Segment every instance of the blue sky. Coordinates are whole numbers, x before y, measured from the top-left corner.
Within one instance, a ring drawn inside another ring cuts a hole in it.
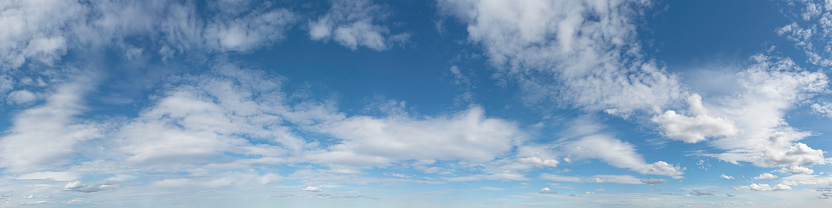
[[[258,1],[254,0],[188,1],[10,1],[0,3],[0,138],[0,207],[426,207],[726,207],[832,206],[832,159],[826,158],[832,146],[832,99],[828,78],[832,64],[832,5],[822,1],[652,1],[642,0],[552,1],[445,0],[427,1]]]

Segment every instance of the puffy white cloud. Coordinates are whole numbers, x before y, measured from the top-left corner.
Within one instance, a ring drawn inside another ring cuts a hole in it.
[[[770,173],[762,173],[762,174],[758,176],[753,178],[753,179],[757,180],[762,179],[774,179],[778,177]]]
[[[48,95],[45,103],[25,110],[15,116],[11,128],[7,134],[0,138],[0,167],[4,167],[6,172],[23,172],[43,170],[65,164],[72,161],[72,156],[75,151],[74,146],[83,141],[100,137],[102,133],[100,127],[83,121],[77,118],[86,108],[83,104],[83,96],[91,87],[88,77],[78,76],[75,81],[65,83],[56,87],[55,91]]]
[[[653,62],[643,59],[636,39],[636,27],[632,20],[639,10],[649,4],[644,1],[548,1],[544,0],[513,2],[495,0],[485,1],[463,0],[444,0],[438,2],[440,8],[467,24],[468,39],[483,46],[492,64],[499,68],[500,73],[517,80],[527,92],[527,99],[537,100],[549,97],[582,108],[593,110],[605,110],[611,114],[627,115],[637,110],[653,111],[658,107],[663,107],[678,97],[680,88],[676,77],[668,74]]]
[[[320,192],[324,190],[322,189],[317,187],[311,186],[307,186],[307,187],[300,190],[314,192]]]
[[[70,182],[64,186],[63,190],[66,191],[83,192],[87,193],[96,192],[104,190],[113,189],[117,188],[118,186],[105,181],[106,182],[98,183],[100,184],[89,185],[81,183],[81,181],[72,181],[74,182]]]
[[[686,99],[690,107],[689,111],[696,115],[691,117],[678,114],[674,111],[670,110],[661,115],[653,117],[652,121],[661,125],[662,132],[667,138],[683,141],[687,143],[696,143],[700,141],[704,141],[708,137],[728,136],[737,134],[737,130],[732,121],[722,118],[712,117],[706,108],[702,104],[701,96],[695,94]]]
[[[409,36],[407,33],[398,34],[390,36],[390,32],[388,28],[377,24],[376,21],[383,17],[383,12],[380,6],[373,4],[371,0],[336,0],[327,14],[318,18],[316,21],[310,21],[308,25],[310,38],[314,40],[326,41],[333,40],[344,46],[354,50],[359,46],[363,46],[377,51],[381,51],[389,48],[391,44],[406,41]]]
[[[773,187],[772,187],[768,184],[760,184],[752,183],[751,185],[747,186],[743,186],[735,187],[735,189],[740,190],[764,191],[774,191],[789,190],[793,189],[791,187],[784,184],[778,184]]]
[[[339,164],[355,166],[384,165],[394,161],[411,160],[462,160],[476,162],[484,162],[492,160],[498,156],[506,153],[526,137],[516,124],[500,119],[486,118],[484,110],[476,106],[455,115],[421,119],[408,116],[394,115],[387,117],[377,118],[365,116],[356,116],[330,122],[317,127],[322,131],[342,140],[339,144],[333,145],[326,150],[311,152],[305,157],[311,161],[327,164]]]
[[[732,176],[728,176],[724,174],[722,174],[721,173],[720,178],[727,179],[734,179],[734,177]]]
[[[814,172],[815,171],[809,168],[798,166],[791,166],[787,168],[786,167],[782,168],[779,170],[776,171],[782,173],[787,173],[795,175],[802,174],[813,174]]]
[[[517,160],[523,163],[532,164],[539,167],[555,167],[560,163],[556,160],[552,159],[543,159],[536,157],[523,157],[525,158],[520,158]]]
[[[597,158],[615,167],[629,169],[644,174],[667,175],[676,178],[681,178],[684,169],[667,163],[663,161],[659,161],[651,164],[646,163],[641,155],[637,154],[634,145],[619,140],[606,135],[590,135],[571,142],[564,145],[564,151],[571,155],[570,158],[575,159],[584,159]]]

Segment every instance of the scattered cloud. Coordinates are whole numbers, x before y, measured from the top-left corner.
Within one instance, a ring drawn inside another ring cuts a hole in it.
[[[793,189],[789,186],[784,184],[778,184],[773,187],[772,187],[768,184],[760,184],[752,183],[751,185],[747,186],[743,186],[735,187],[735,189],[740,190],[762,191],[774,191],[789,190]]]
[[[732,179],[736,179],[732,176],[728,176],[724,174],[722,174],[721,173],[720,178],[727,179],[731,180]]]
[[[630,184],[662,184],[668,181],[664,179],[640,179],[630,175],[598,175],[590,177],[564,176],[544,173],[540,175],[540,178],[546,180],[562,182],[587,183],[607,183]]]
[[[315,192],[320,192],[324,190],[322,189],[317,187],[311,186],[307,186],[306,188],[300,189],[304,191]]]
[[[762,174],[758,176],[753,178],[753,179],[757,180],[762,179],[773,179],[778,178],[778,177],[770,173],[762,173]]]
[[[341,45],[349,48],[355,50],[360,46],[366,47],[378,51],[382,51],[388,49],[391,45],[406,42],[409,38],[409,33],[402,33],[390,35],[390,31],[386,26],[378,25],[378,21],[382,20],[384,16],[384,10],[380,5],[373,4],[371,0],[355,0],[351,1],[343,0],[332,1],[332,6],[328,13],[320,17],[315,21],[310,21],[308,25],[310,38],[313,40],[322,41],[334,40]]]
[[[815,171],[809,168],[798,166],[791,166],[787,168],[786,167],[782,168],[776,172],[785,173],[783,174],[787,173],[795,175],[802,174],[813,174],[814,172]]]

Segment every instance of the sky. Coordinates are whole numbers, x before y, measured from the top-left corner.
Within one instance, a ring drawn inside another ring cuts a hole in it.
[[[832,205],[832,162],[827,151],[832,149],[832,89],[829,82],[832,66],[832,2],[804,0],[770,1],[651,1],[647,0],[525,1],[479,0],[384,1],[370,0],[296,1],[225,0],[209,1],[47,0],[8,0],[0,2],[0,207],[726,207],[819,207]]]

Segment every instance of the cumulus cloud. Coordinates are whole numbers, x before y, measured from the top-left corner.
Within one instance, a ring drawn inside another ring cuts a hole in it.
[[[789,190],[793,189],[791,187],[784,184],[778,184],[773,187],[772,187],[768,184],[760,184],[752,183],[751,185],[747,186],[743,186],[735,187],[735,189],[740,190],[762,191],[774,191]]]
[[[394,35],[389,35],[390,31],[387,27],[376,24],[383,16],[383,9],[378,5],[373,4],[371,0],[336,0],[327,14],[318,18],[316,21],[310,21],[308,25],[310,38],[313,40],[324,41],[333,40],[346,47],[355,50],[360,46],[366,47],[378,51],[387,50],[391,44],[399,43],[407,40],[409,36],[407,33],[403,33]]]
[[[686,143],[695,143],[706,140],[709,137],[728,136],[737,134],[737,130],[732,121],[722,118],[712,117],[708,111],[703,105],[701,96],[695,94],[690,96],[687,100],[690,110],[695,116],[691,117],[678,114],[674,111],[670,110],[661,115],[653,117],[652,121],[661,125],[662,132],[667,138],[684,141]]]
[[[727,179],[734,179],[734,177],[732,176],[728,176],[724,174],[722,174],[721,173],[720,178]]]
[[[666,175],[681,179],[684,169],[667,163],[663,161],[659,161],[651,164],[646,163],[642,156],[637,153],[634,145],[619,140],[606,135],[590,135],[571,142],[565,145],[565,151],[572,155],[572,159],[584,159],[597,158],[615,167],[629,169],[644,174]]]
[[[555,167],[560,163],[556,160],[552,159],[543,159],[536,157],[523,157],[525,158],[520,158],[517,160],[523,163],[532,164],[538,167]]]
[[[758,176],[753,178],[753,179],[757,180],[762,179],[773,179],[778,178],[778,177],[770,173],[762,173],[762,174]]]
[[[319,192],[323,191],[322,189],[317,187],[311,186],[307,186],[307,187],[300,190],[304,191],[315,192]]]
[[[737,135],[729,135],[717,138],[709,143],[716,147],[727,152],[712,155],[722,160],[734,163],[741,161],[750,162],[757,166],[766,167],[772,167],[797,165],[806,167],[816,164],[824,164],[825,160],[822,150],[809,148],[806,144],[798,142],[812,133],[800,131],[790,126],[784,119],[785,112],[793,107],[798,103],[810,98],[814,95],[827,89],[828,79],[823,73],[806,71],[800,68],[791,60],[787,58],[773,57],[762,55],[755,55],[751,60],[755,63],[743,71],[737,73],[738,81],[741,87],[736,96],[713,98],[718,101],[709,106],[711,114],[721,117],[731,118],[738,130]]]
[[[609,114],[628,115],[637,110],[653,112],[655,107],[663,107],[678,97],[680,88],[676,77],[668,74],[652,61],[643,59],[636,38],[636,27],[632,20],[639,10],[648,4],[643,1],[528,1],[516,2],[494,1],[444,0],[438,2],[441,9],[467,24],[468,40],[482,45],[491,63],[498,68],[500,73],[518,81],[528,94],[527,99],[536,100],[550,98],[590,110],[606,110]]]
[[[365,116],[357,116],[330,122],[319,126],[320,131],[328,133],[342,140],[339,144],[333,145],[325,151],[312,151],[306,156],[309,160],[329,164],[339,164],[355,166],[384,165],[394,161],[411,160],[462,160],[476,162],[485,162],[505,153],[524,139],[524,135],[515,124],[501,119],[487,118],[483,109],[476,106],[465,111],[449,116],[419,119],[408,116],[394,115],[387,117],[377,118]]]
[[[791,166],[787,168],[786,167],[782,168],[779,170],[776,171],[782,173],[787,173],[795,175],[802,174],[813,174],[814,172],[815,171],[809,168],[798,166]]]
[[[56,87],[55,91],[48,95],[45,103],[25,110],[15,116],[10,131],[0,139],[0,167],[4,167],[6,172],[22,172],[43,170],[65,164],[71,160],[71,156],[75,151],[74,146],[80,142],[100,137],[102,133],[100,128],[93,124],[85,122],[77,118],[87,109],[83,104],[83,96],[91,87],[89,77],[78,76],[74,82],[68,82]]]
[[[84,184],[80,181],[72,181],[74,182],[70,182],[64,186],[63,190],[66,191],[83,192],[87,193],[96,192],[104,190],[113,189],[119,187],[106,181],[98,184],[90,185]]]

